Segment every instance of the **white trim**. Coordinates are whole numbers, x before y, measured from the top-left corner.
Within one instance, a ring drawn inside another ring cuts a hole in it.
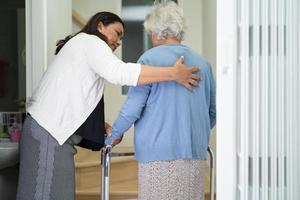
[[[236,12],[236,5],[234,0],[230,0],[226,1],[218,1],[217,4],[217,79],[217,156],[217,187],[217,194],[219,198],[224,199],[236,199],[236,175],[237,177],[236,168],[237,170],[236,163],[237,162],[236,155],[236,129],[235,125],[236,103],[236,88],[235,84],[236,74],[235,76],[236,68]]]
[[[277,183],[278,179],[278,174],[277,176],[278,170],[277,166],[278,156],[277,150],[278,148],[277,142],[278,132],[278,94],[278,88],[279,88],[277,76],[278,68],[277,42],[278,36],[277,32],[278,24],[278,19],[277,21],[278,13],[278,9],[277,0],[269,4],[270,10],[270,34],[271,38],[270,39],[271,45],[270,66],[269,70],[270,82],[270,134],[270,153],[271,163],[270,173],[271,179],[270,188],[268,188],[272,191],[270,194],[270,199],[277,199],[278,189]]]
[[[26,12],[26,97],[27,99],[31,96],[34,89],[37,85],[43,73],[47,66],[47,11],[46,7],[47,1],[45,0],[26,0],[26,4],[25,8]]]
[[[26,99],[27,99],[31,96],[32,92],[32,81],[33,83],[32,76],[32,42],[31,44],[32,39],[31,30],[32,24],[31,20],[32,16],[32,4],[31,0],[26,0],[25,4],[25,13],[26,29],[25,27],[26,33]]]
[[[240,125],[241,129],[239,131],[240,139],[237,143],[241,146],[238,151],[240,165],[239,166],[240,171],[238,179],[240,180],[238,184],[241,194],[241,199],[248,200],[249,194],[249,162],[249,135],[250,131],[249,127],[250,105],[250,93],[249,80],[250,76],[249,55],[249,1],[241,1],[241,22],[240,26],[241,34],[241,50],[240,48],[241,54],[241,69],[240,67],[241,73],[237,75],[241,75],[240,85],[241,83],[241,90],[237,93],[241,99],[241,106],[239,111],[241,116]]]
[[[286,7],[286,12],[287,10],[286,16],[287,28],[286,32],[287,44],[287,50],[286,54],[287,54],[286,58],[287,74],[288,79],[287,80],[287,88],[286,86],[287,91],[286,93],[287,97],[286,102],[287,100],[287,120],[287,140],[287,153],[287,200],[292,200],[296,198],[294,198],[293,183],[293,161],[292,157],[293,153],[293,130],[294,132],[293,123],[294,110],[293,103],[293,97],[294,93],[293,88],[293,75],[294,73],[292,69],[293,63],[293,57],[292,55],[293,49],[292,47],[294,42],[292,36],[293,29],[292,28],[293,25],[292,20],[292,9],[293,7],[292,0],[287,0]]]
[[[261,191],[262,199],[269,199],[268,176],[269,168],[268,166],[269,148],[268,149],[269,143],[269,137],[268,135],[269,129],[268,125],[269,121],[269,107],[268,109],[269,101],[269,97],[268,93],[270,89],[269,82],[269,63],[268,54],[269,56],[268,47],[269,43],[268,42],[268,37],[269,18],[268,14],[269,10],[269,2],[270,1],[266,0],[262,2],[262,30],[263,34],[262,35],[262,93],[262,124],[265,124],[262,127],[262,170],[261,175],[262,173],[262,186]]]
[[[64,0],[63,2],[59,0],[53,0],[49,1],[45,0],[26,0],[25,8],[26,14],[26,99],[30,98],[34,90],[37,86],[44,72],[47,68],[48,64],[51,63],[54,56],[55,44],[57,40],[63,38],[68,35],[72,33],[72,4],[71,0]]]
[[[279,17],[278,22],[278,39],[279,37],[278,44],[278,72],[281,76],[278,76],[278,83],[284,83],[280,85],[279,92],[278,96],[279,96],[278,102],[279,106],[278,111],[279,120],[278,127],[278,141],[285,141],[285,135],[286,125],[285,120],[286,116],[285,109],[285,96],[286,78],[285,63],[284,58],[285,60],[284,49],[285,44],[284,38],[285,16],[285,4],[284,0],[280,0],[278,7],[279,7],[278,14]],[[285,147],[285,142],[278,142],[278,158],[279,168],[278,181],[279,185],[278,190],[278,200],[285,200],[285,160],[286,156]]]
[[[261,89],[260,91],[261,84],[260,75],[259,77],[261,67],[260,63],[260,43],[259,39],[260,29],[260,0],[254,0],[252,5],[253,5],[252,10],[253,26],[253,49],[252,62],[253,72],[252,81],[253,85],[252,90],[253,94],[252,98],[253,112],[252,118],[253,126],[252,132],[253,136],[252,145],[251,143],[252,151],[251,149],[253,161],[252,166],[253,181],[252,182],[252,200],[256,200],[260,199],[260,192],[259,177],[260,169],[259,165],[260,161],[260,140],[261,128],[260,130],[261,122],[261,117],[260,113],[261,107],[260,103],[261,95]]]

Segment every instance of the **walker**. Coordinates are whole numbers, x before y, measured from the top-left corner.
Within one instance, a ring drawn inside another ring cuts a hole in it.
[[[109,185],[110,167],[111,157],[114,156],[133,156],[134,154],[133,152],[125,153],[112,153],[111,151],[112,147],[111,146],[107,146],[101,149],[101,172],[102,170],[101,177],[101,200],[109,200]],[[215,158],[213,150],[209,147],[208,147],[207,151],[208,151],[210,158],[210,169],[211,167],[210,176],[210,200],[215,200]]]

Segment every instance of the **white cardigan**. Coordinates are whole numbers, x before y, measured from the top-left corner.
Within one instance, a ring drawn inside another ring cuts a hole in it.
[[[136,86],[141,69],[140,64],[124,63],[114,55],[108,45],[102,40],[96,36],[80,33],[67,42],[58,54],[43,76],[37,88],[33,94],[27,105],[27,110],[34,119],[45,129],[62,145],[84,122],[92,112],[103,95],[105,80],[115,84]]]

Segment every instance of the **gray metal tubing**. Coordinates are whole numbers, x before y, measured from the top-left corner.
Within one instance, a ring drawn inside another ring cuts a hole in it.
[[[212,150],[209,146],[207,150],[210,156],[210,169],[211,167],[210,176],[210,200],[214,200],[215,198],[215,158],[213,150]]]
[[[101,178],[101,184],[102,182],[101,189],[101,200],[109,200],[109,182],[110,170],[111,152],[111,146],[107,146],[106,148],[102,148],[101,153],[101,171],[102,169]]]

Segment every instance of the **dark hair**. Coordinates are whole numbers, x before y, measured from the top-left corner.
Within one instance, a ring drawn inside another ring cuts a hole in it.
[[[120,17],[113,13],[109,12],[99,12],[92,16],[84,27],[77,33],[76,34],[67,36],[66,38],[58,41],[56,45],[55,55],[58,54],[58,53],[65,44],[73,37],[80,33],[85,33],[97,36],[101,39],[105,41],[107,44],[107,38],[102,34],[98,31],[98,25],[101,21],[105,26],[116,22],[120,22],[124,28],[124,24]]]

